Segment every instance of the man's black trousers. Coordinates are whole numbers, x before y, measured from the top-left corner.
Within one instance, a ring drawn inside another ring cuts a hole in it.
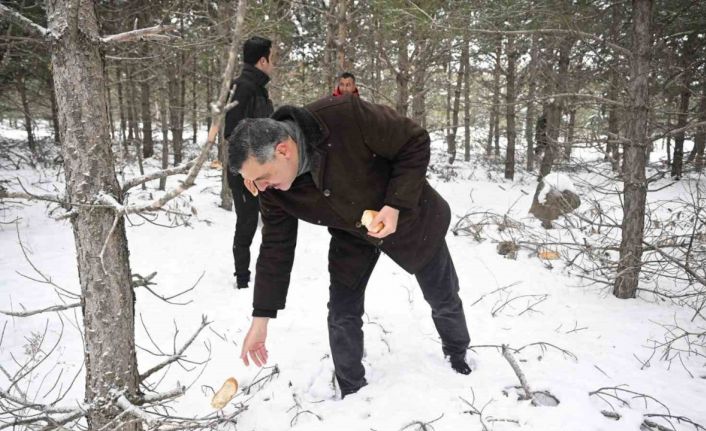
[[[362,278],[357,286],[346,286],[336,282],[337,277],[331,273],[331,279],[328,321],[329,339],[336,376],[343,396],[353,393],[366,384],[364,368],[362,364],[363,350],[363,321],[365,288],[379,256],[379,249],[375,248],[374,252],[370,254],[370,261],[366,268],[359,268]],[[425,298],[431,307],[433,321],[440,336],[444,355],[454,358],[464,358],[470,341],[461,299],[458,294],[459,284],[454,265],[445,241],[433,259],[420,271],[415,275]],[[332,238],[332,249],[337,241],[343,239],[339,230],[337,237]],[[351,241],[362,241],[349,235]]]
[[[228,179],[228,183],[231,189],[237,218],[236,223],[233,245],[233,253],[235,265],[235,274],[237,281],[238,287],[243,287],[247,285],[250,280],[250,273],[249,269],[251,257],[250,252],[250,248],[257,228],[259,212],[259,201],[258,197],[254,196],[246,189],[241,175],[234,176],[229,174]]]

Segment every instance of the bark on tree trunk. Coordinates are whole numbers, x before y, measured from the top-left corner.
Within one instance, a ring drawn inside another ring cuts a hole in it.
[[[566,161],[570,161],[574,141],[575,131],[575,126],[576,116],[577,110],[575,106],[572,106],[569,111],[569,118],[567,134],[567,139],[564,146],[564,158]]]
[[[16,82],[17,89],[20,96],[23,111],[25,131],[26,131],[29,149],[36,158],[38,155],[36,144],[32,128],[32,119],[29,107],[24,77],[20,74]]]
[[[336,35],[337,25],[336,21],[337,15],[336,16],[337,5],[339,0],[330,0],[329,5],[328,12],[326,15],[326,35],[322,66],[324,86],[328,89],[334,84],[335,78],[335,74],[334,70],[335,64],[334,60],[336,48]]]
[[[454,90],[454,96],[451,123],[447,136],[447,149],[449,153],[449,164],[453,164],[456,158],[457,151],[456,146],[456,138],[458,127],[458,123],[460,103],[461,88],[463,83],[464,66],[467,61],[467,59],[463,57],[463,53],[458,67],[456,83]]]
[[[487,140],[486,147],[486,156],[489,157],[491,156],[493,147],[493,141],[495,122],[495,115],[494,110],[491,106],[489,117],[489,127]]]
[[[50,94],[50,99],[52,116],[52,120],[54,135],[54,141],[56,145],[61,145],[61,139],[57,107],[55,91],[52,77],[48,75],[47,83]],[[111,139],[113,136],[113,129],[111,124]],[[108,108],[110,105],[108,102]]]
[[[346,52],[345,48],[349,45],[346,42],[348,35],[348,29],[347,14],[349,5],[347,0],[338,0],[337,17],[336,21],[337,21],[336,54],[336,63],[340,72],[347,71],[349,70],[351,66],[347,60]]]
[[[223,126],[219,132],[219,146],[220,151],[218,156],[222,166],[221,177],[221,202],[220,207],[228,211],[233,211],[233,195],[228,183],[227,177],[228,155],[228,144],[224,137],[224,130]]]
[[[470,119],[470,71],[469,48],[469,36],[468,32],[464,32],[464,39],[462,49],[462,59],[465,58],[465,61],[462,60],[464,72],[463,74],[464,86],[464,161],[470,161]]]
[[[132,71],[130,65],[126,69],[126,82],[127,88],[126,107],[128,126],[128,141],[129,145],[134,145],[134,140],[137,139],[137,127],[134,107],[135,101],[134,83],[132,77]]]
[[[206,99],[205,103],[206,107],[206,125],[207,125],[206,129],[210,130],[212,120],[211,115],[211,111],[210,107],[212,95],[211,84],[211,63],[210,58],[206,65]]]
[[[630,115],[627,134],[630,143],[624,147],[624,200],[620,256],[613,293],[618,298],[634,298],[638,285],[641,265],[647,183],[645,173],[646,162],[645,157],[645,149],[648,143],[647,129],[649,94],[650,55],[652,42],[651,37],[651,20],[653,0],[633,0],[633,54],[631,58],[630,102]]]
[[[174,163],[175,166],[181,163],[182,159],[182,137],[183,125],[180,121],[181,118],[179,101],[180,101],[181,88],[180,71],[180,65],[177,64],[179,60],[179,56],[174,56],[170,62],[169,79],[169,109],[170,125],[172,136],[172,144]]]
[[[93,3],[76,0],[55,0],[47,3],[48,29],[58,36],[52,43],[52,64],[59,114],[68,198],[73,202],[92,203],[99,193],[107,193],[122,202],[121,190],[116,177],[111,148],[97,20]],[[123,218],[116,219],[113,209],[77,205],[72,219],[82,296],[86,373],[86,400],[88,404],[112,398],[110,390],[122,390],[129,399],[137,395],[139,378],[136,360],[134,338],[134,297]],[[87,416],[88,428],[94,431],[106,427],[123,431],[139,430],[141,425],[132,418],[124,415],[117,419],[118,408],[112,407],[90,410]]]
[[[170,77],[163,77],[159,98],[159,111],[161,127],[162,137],[161,166],[162,169],[167,169],[169,164],[168,160],[169,156],[169,107],[168,98]],[[167,177],[161,177],[159,183],[159,190],[165,190]]]
[[[700,172],[703,168],[704,160],[704,151],[706,144],[706,126],[701,126],[696,130],[694,140],[694,147],[690,155],[689,160],[694,162],[695,169]],[[706,78],[702,82],[702,92],[699,105],[698,122],[706,122]]]
[[[452,52],[453,51],[449,50],[446,67],[446,104],[445,108],[446,118],[446,126],[447,148],[447,152],[452,155],[453,149],[449,144],[449,140],[448,138],[451,133],[453,124],[452,121],[452,95],[453,91],[452,86],[453,79]]]
[[[693,68],[694,58],[696,54],[696,37],[693,32],[688,38],[683,48],[682,61],[683,72],[681,85],[680,102],[679,110],[677,116],[677,129],[683,128],[687,125],[688,119],[691,90],[690,86],[693,75]],[[686,134],[684,130],[675,135],[674,143],[673,164],[672,162],[671,176],[677,180],[681,178],[683,169],[683,146]]]
[[[564,97],[556,97],[547,105],[547,144],[544,156],[541,162],[540,169],[540,179],[549,174],[558,155],[560,150],[559,141],[561,126],[562,115],[566,103]],[[556,83],[553,89],[560,94],[567,93],[569,63],[570,59],[570,51],[574,41],[573,37],[565,37],[560,45],[557,76],[554,78]]]
[[[396,75],[397,91],[396,111],[401,115],[405,116],[407,115],[409,94],[409,56],[406,43],[399,41],[398,66]]]
[[[426,73],[426,69],[425,60],[419,57],[415,63],[412,87],[412,119],[418,124],[423,127],[426,127],[426,111],[425,107],[426,93],[425,85]]]
[[[502,37],[498,37],[496,44],[495,57],[495,63],[493,87],[493,106],[492,117],[494,122],[493,126],[494,136],[494,152],[495,156],[499,156],[500,152],[499,139],[500,135],[499,130],[500,108],[499,106],[501,89],[500,85],[501,69],[502,43]]]
[[[620,130],[619,123],[619,107],[613,103],[608,106],[608,132],[605,159],[610,162],[613,171],[618,172],[620,165],[620,145],[618,142]],[[608,99],[617,101],[620,94],[620,82],[619,61],[616,55],[611,63],[610,68],[610,77],[608,93]],[[614,43],[619,43],[620,33],[620,27],[622,23],[622,8],[620,4],[615,4],[613,7],[610,34],[610,40]]]
[[[530,62],[528,66],[528,97],[526,113],[525,132],[525,137],[527,145],[527,163],[526,168],[529,172],[534,170],[534,140],[535,120],[535,106],[534,99],[536,96],[537,80],[537,71],[539,35],[533,33],[530,51]]]
[[[514,180],[515,162],[515,142],[516,138],[515,121],[515,74],[517,53],[515,49],[514,35],[508,35],[506,45],[506,53],[508,60],[506,84],[506,118],[507,140],[507,147],[505,165],[505,179]]]
[[[126,117],[123,97],[122,78],[122,70],[118,65],[116,68],[116,79],[118,96],[119,110],[120,121],[121,139],[123,147],[123,157],[127,158],[129,154],[129,150],[127,146],[126,127]]]
[[[151,90],[149,80],[150,79],[149,72],[144,72],[141,77],[140,83],[141,103],[141,112],[143,131],[142,135],[143,141],[143,157],[146,158],[152,157],[154,153],[154,148],[152,136],[151,105]],[[150,53],[146,44],[145,44],[142,51],[143,57],[148,57]]]

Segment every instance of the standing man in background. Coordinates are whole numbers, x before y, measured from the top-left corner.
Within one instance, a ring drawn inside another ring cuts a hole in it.
[[[355,77],[352,73],[348,72],[344,72],[339,75],[338,84],[336,88],[332,94],[335,97],[341,96],[349,94],[357,96],[360,96],[355,81]]]
[[[270,60],[272,41],[254,35],[243,44],[243,66],[241,74],[234,81],[235,90],[230,102],[237,101],[237,105],[226,114],[224,133],[226,140],[235,128],[244,118],[254,118],[269,117],[273,112],[273,106],[265,86],[269,81],[274,67]],[[227,169],[227,181],[232,193],[237,217],[233,245],[236,285],[238,289],[247,288],[250,280],[250,249],[257,227],[259,212],[259,199],[247,190],[242,175],[234,174],[234,169]]]

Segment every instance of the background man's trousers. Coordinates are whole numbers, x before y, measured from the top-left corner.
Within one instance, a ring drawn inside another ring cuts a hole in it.
[[[259,200],[257,196],[253,196],[244,186],[243,177],[240,175],[234,176],[229,173],[228,178],[228,183],[232,193],[237,218],[236,223],[233,245],[233,252],[235,267],[235,274],[238,287],[246,287],[250,279],[250,273],[249,269],[251,257],[250,252],[250,248],[257,228],[259,212]]]
[[[331,279],[328,321],[329,339],[337,380],[343,396],[353,393],[366,384],[364,367],[361,362],[363,355],[363,321],[365,288],[379,256],[380,250],[371,245],[367,245],[374,249],[370,254],[370,261],[367,268],[348,268],[363,275],[358,286],[347,286],[336,283],[337,277],[333,273]],[[415,275],[425,298],[432,310],[432,319],[441,338],[443,354],[452,358],[465,357],[470,340],[461,300],[458,294],[459,284],[455,268],[445,241],[433,259],[420,271]],[[365,241],[354,236],[337,231],[332,240],[332,250],[337,240],[361,241],[361,247]]]

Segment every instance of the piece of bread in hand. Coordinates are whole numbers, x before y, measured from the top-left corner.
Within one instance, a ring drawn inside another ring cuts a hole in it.
[[[384,227],[384,223],[379,223],[375,226],[371,226],[374,219],[378,214],[378,211],[372,210],[365,210],[362,215],[361,219],[361,223],[367,228],[369,232],[376,233],[380,232]]]
[[[224,408],[227,404],[235,395],[238,389],[238,383],[236,379],[230,376],[224,383],[220,389],[215,393],[213,398],[211,402],[211,406],[215,409],[220,409]]]

